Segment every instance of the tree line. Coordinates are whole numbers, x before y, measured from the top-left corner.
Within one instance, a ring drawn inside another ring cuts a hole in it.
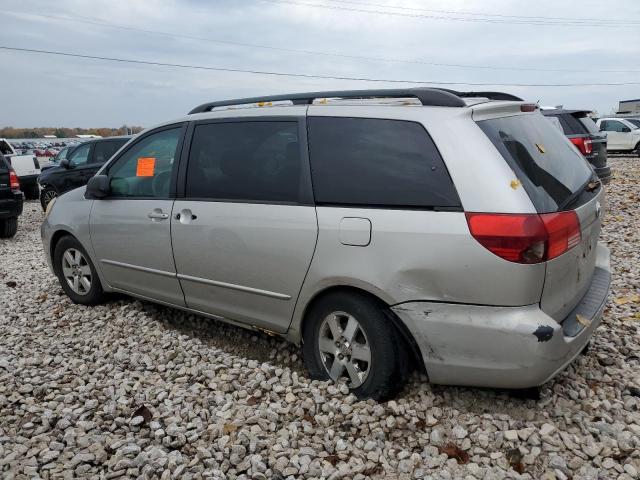
[[[26,138],[33,139],[42,138],[46,135],[54,135],[58,138],[72,138],[78,135],[98,135],[102,137],[108,137],[112,136],[125,135],[129,132],[138,133],[143,130],[143,127],[137,126],[131,127],[124,126],[117,128],[86,128],[48,127],[26,128],[17,128],[9,126],[0,128],[0,138]]]

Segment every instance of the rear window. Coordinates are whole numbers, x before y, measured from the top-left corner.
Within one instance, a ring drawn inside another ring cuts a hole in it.
[[[594,121],[589,117],[585,116],[582,116],[578,118],[578,119],[588,132],[592,134],[599,134],[599,130]]]
[[[460,208],[460,201],[444,163],[432,140],[422,125],[414,122],[391,120],[359,118],[309,117],[308,122],[310,159],[315,200],[318,204],[421,208]]]
[[[592,171],[587,162],[575,149],[562,134],[540,115],[534,114],[497,118],[477,122],[480,127],[500,152],[521,182],[539,213],[555,212],[592,177]]]
[[[588,132],[586,128],[580,121],[580,120],[573,115],[568,113],[566,113],[557,116],[559,119],[564,131],[565,135],[584,135]]]

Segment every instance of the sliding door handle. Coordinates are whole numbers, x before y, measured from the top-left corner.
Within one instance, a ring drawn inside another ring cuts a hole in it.
[[[169,218],[169,214],[161,212],[155,211],[151,211],[153,212],[148,213],[147,217],[151,219],[155,219],[162,220],[167,219]]]

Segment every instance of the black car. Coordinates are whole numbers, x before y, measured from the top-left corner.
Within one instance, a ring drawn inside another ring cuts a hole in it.
[[[45,170],[38,179],[41,189],[40,199],[44,210],[52,199],[70,190],[86,185],[88,181],[113,154],[132,138],[131,136],[96,139],[84,142],[72,148],[67,154],[66,158],[60,161],[59,165]]]
[[[607,163],[607,137],[605,132],[600,132],[594,121],[587,115],[591,112],[587,110],[543,109],[542,114],[547,117],[560,126],[565,135],[578,149],[583,155],[592,165],[595,171],[603,183],[609,183],[611,176],[611,170]]]
[[[3,155],[0,153],[0,238],[8,238],[12,237],[16,234],[18,225],[18,216],[21,215],[23,208],[23,197],[17,176]]]

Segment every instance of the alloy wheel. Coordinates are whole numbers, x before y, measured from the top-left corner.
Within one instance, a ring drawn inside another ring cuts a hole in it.
[[[356,388],[363,384],[366,380],[371,368],[371,356],[370,345],[366,334],[355,317],[347,313],[338,311],[330,314],[325,317],[320,327],[320,333],[318,339],[318,345],[323,365],[332,380],[337,381],[345,375],[348,379],[350,388]]]
[[[92,276],[90,267],[83,253],[77,249],[73,248],[69,248],[64,253],[62,257],[62,269],[63,275],[69,286],[74,292],[80,295],[86,295],[91,288],[91,282]]]

